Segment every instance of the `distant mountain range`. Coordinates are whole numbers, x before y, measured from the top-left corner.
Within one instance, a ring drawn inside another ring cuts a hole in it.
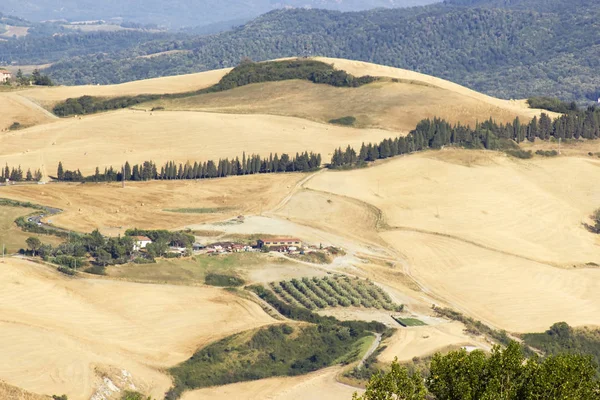
[[[123,20],[145,24],[155,24],[172,28],[203,26],[231,21],[247,21],[271,10],[285,8],[317,8],[344,11],[352,11],[365,10],[378,7],[406,7],[433,3],[440,0],[229,0],[225,1],[211,0],[145,0],[131,1],[109,0],[5,0],[0,3],[0,11],[6,14],[15,15],[34,21],[65,19],[82,21],[103,19],[108,20],[117,18]]]

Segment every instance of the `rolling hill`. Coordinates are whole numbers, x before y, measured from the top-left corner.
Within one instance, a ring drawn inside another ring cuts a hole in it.
[[[241,156],[243,152],[267,155],[273,153],[311,151],[320,153],[327,162],[336,147],[350,145],[357,148],[364,142],[375,142],[407,133],[423,118],[443,116],[453,123],[476,123],[492,116],[505,123],[518,116],[527,121],[541,112],[527,107],[524,103],[491,98],[447,81],[408,71],[359,62],[336,59],[321,59],[357,76],[370,75],[389,78],[357,88],[339,88],[300,81],[292,81],[260,83],[218,93],[188,97],[168,103],[159,102],[139,105],[134,109],[57,120],[25,129],[3,133],[3,145],[0,151],[0,162],[35,169],[42,168],[46,175],[53,174],[60,160],[69,169],[78,169],[89,175],[97,167],[119,166],[127,161],[135,163],[151,160],[161,163],[170,160],[181,162]],[[111,97],[139,93],[196,90],[217,82],[228,70],[219,70],[199,74],[150,80],[105,87],[99,86],[35,88],[0,95],[11,96],[31,105],[38,104],[51,108],[60,99],[84,94]],[[329,119],[357,114],[357,128],[328,124]],[[274,102],[268,98],[276,92],[279,100]],[[39,106],[31,109],[32,115],[39,115]],[[152,108],[161,106],[166,110],[150,112]]]

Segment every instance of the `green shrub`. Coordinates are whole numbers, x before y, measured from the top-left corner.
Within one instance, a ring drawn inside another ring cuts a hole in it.
[[[520,150],[506,150],[506,153],[511,156],[516,158],[525,159],[529,159],[533,157],[533,153],[531,151],[527,151],[519,149]]]
[[[187,361],[169,370],[174,378],[175,386],[167,395],[167,399],[175,399],[185,390],[213,386],[218,386],[237,382],[262,379],[274,376],[294,376],[304,374],[333,365],[355,349],[354,344],[360,339],[371,334],[366,331],[354,329],[338,325],[325,324],[298,327],[295,335],[290,334],[295,330],[288,325],[276,325],[256,331],[251,338],[240,343],[240,335],[235,335],[212,344],[198,351]]]
[[[205,278],[205,283],[208,285],[222,287],[237,287],[241,286],[245,284],[244,280],[238,277],[227,275],[212,273],[208,273]]]
[[[558,152],[556,150],[546,151],[541,150],[537,150],[535,153],[536,155],[540,155],[546,157],[553,157],[558,156]]]
[[[60,272],[67,275],[72,276],[76,275],[76,272],[72,269],[67,267],[61,266],[60,266],[56,269]]]
[[[8,129],[11,131],[17,130],[22,128],[22,125],[18,122],[14,122],[14,123],[10,125]]]
[[[336,119],[333,119],[329,120],[329,123],[339,125],[348,126],[352,126],[356,123],[356,118],[352,116],[347,116]]]

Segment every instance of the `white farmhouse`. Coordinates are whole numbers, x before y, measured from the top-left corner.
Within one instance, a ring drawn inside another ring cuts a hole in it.
[[[135,236],[133,237],[134,243],[134,250],[137,251],[142,250],[140,249],[146,248],[147,245],[152,243],[151,239],[145,236]]]
[[[12,75],[9,71],[4,69],[0,69],[0,83],[3,83],[11,79]]]

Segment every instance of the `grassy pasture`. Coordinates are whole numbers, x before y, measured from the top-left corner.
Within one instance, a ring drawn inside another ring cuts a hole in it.
[[[396,322],[397,322],[404,327],[424,326],[428,325],[427,324],[420,320],[415,318],[407,318],[393,317]]]
[[[182,259],[160,259],[154,264],[129,264],[121,266],[110,266],[106,270],[108,276],[136,282],[146,282],[191,285],[205,284],[208,275],[215,274],[223,276],[232,276],[240,278],[246,277],[249,271],[267,266],[271,264],[266,255],[255,253],[235,253],[227,255],[209,256],[204,255]],[[276,262],[282,264],[281,259]]]

